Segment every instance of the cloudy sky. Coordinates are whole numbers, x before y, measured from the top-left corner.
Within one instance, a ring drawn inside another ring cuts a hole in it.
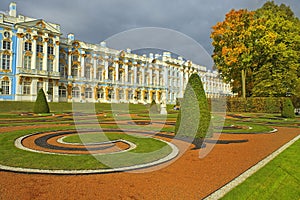
[[[68,33],[74,33],[76,38],[91,43],[98,43],[112,36],[121,32],[136,28],[151,27],[158,27],[175,30],[186,35],[196,41],[205,48],[208,54],[212,54],[213,49],[210,38],[211,27],[219,21],[223,21],[226,13],[233,9],[247,8],[249,10],[254,10],[262,6],[266,2],[263,0],[84,0],[15,0],[19,14],[60,24],[64,37]],[[296,15],[300,18],[300,4],[299,0],[274,0],[278,4],[283,3],[290,6]],[[0,10],[7,11],[10,0],[0,0]]]

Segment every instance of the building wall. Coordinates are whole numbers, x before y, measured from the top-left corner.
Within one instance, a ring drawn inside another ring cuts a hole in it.
[[[230,86],[221,82],[217,72],[211,72],[204,67],[178,57],[173,59],[170,52],[164,52],[163,55],[151,54],[142,56],[131,53],[130,49],[120,51],[106,47],[105,41],[99,44],[91,44],[76,40],[74,34],[69,34],[67,38],[61,38],[60,25],[22,16],[16,14],[16,5],[12,3],[8,14],[0,14],[0,58],[1,62],[0,77],[0,83],[9,81],[10,85],[9,94],[0,93],[0,100],[35,101],[39,87],[43,88],[49,101],[60,102],[112,102],[117,103],[122,102],[129,103],[151,103],[153,99],[158,103],[164,102],[172,104],[176,104],[176,98],[182,98],[190,74],[197,73],[201,78],[208,97],[217,97],[231,95]],[[8,30],[11,34],[11,47],[8,51],[3,48],[4,34]],[[2,58],[3,53],[11,55],[9,70],[3,69]],[[0,84],[0,88],[7,87]]]

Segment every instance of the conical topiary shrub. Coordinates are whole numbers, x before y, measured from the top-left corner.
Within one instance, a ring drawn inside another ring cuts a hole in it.
[[[289,99],[291,98],[284,98],[283,101],[282,105],[282,109],[281,116],[287,118],[295,118],[294,107],[291,100]]]
[[[178,114],[175,129],[175,134],[179,137],[189,137],[187,138],[193,137],[193,143],[195,146],[195,148],[200,148],[204,139],[209,131],[209,127],[211,118],[211,116],[206,96],[201,79],[197,74],[192,74],[189,79],[185,91],[180,110]]]
[[[48,103],[44,92],[43,89],[40,89],[38,92],[37,98],[35,103],[34,106],[34,113],[49,113],[50,111]]]
[[[159,109],[158,108],[155,100],[153,99],[150,105],[150,106],[149,110],[151,114],[158,114],[159,113]]]

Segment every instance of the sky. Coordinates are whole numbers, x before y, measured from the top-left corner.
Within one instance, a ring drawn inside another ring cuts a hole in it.
[[[220,21],[223,21],[226,13],[233,9],[243,9],[254,10],[261,7],[266,1],[264,0],[62,0],[14,0],[17,4],[17,13],[23,15],[59,24],[64,37],[69,33],[74,33],[76,39],[91,43],[99,43],[116,34],[136,28],[151,27],[157,27],[176,31],[190,38],[202,46],[209,56],[213,51],[210,37],[211,27]],[[275,0],[275,3],[279,4],[283,3],[291,7],[296,16],[300,18],[300,0]],[[10,0],[0,0],[0,11],[7,11]],[[211,63],[200,63],[198,64],[211,65]]]

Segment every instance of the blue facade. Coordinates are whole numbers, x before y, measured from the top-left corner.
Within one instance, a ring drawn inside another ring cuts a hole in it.
[[[5,95],[1,94],[0,97],[0,99],[5,100],[15,100],[16,88],[17,83],[16,76],[16,63],[17,49],[17,45],[18,39],[16,35],[16,30],[12,30],[12,36],[11,41],[12,39],[12,43],[11,54],[12,52],[11,61],[11,71],[9,72],[0,72],[0,79],[5,78],[3,77],[8,77],[10,81],[10,93],[9,95]],[[3,41],[3,37],[1,33],[0,35],[0,49],[2,49]],[[0,28],[0,30],[5,30],[2,28]],[[2,66],[2,63],[1,64]]]

